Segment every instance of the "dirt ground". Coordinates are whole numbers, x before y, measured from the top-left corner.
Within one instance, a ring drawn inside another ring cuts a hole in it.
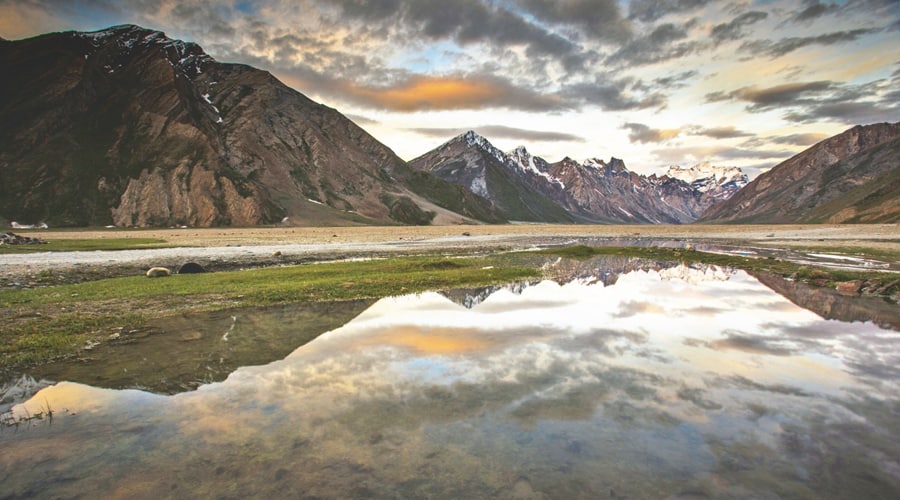
[[[706,243],[775,248],[866,249],[900,256],[900,225],[786,225],[770,226],[708,225],[661,226],[653,225],[520,225],[476,225],[409,227],[281,227],[125,230],[119,229],[27,231],[23,234],[48,240],[122,238],[153,238],[163,240],[176,248],[81,252],[39,252],[24,254],[0,254],[0,288],[25,288],[145,273],[149,267],[162,266],[175,270],[188,261],[198,263],[208,270],[224,270],[275,265],[286,265],[326,260],[441,252],[470,253],[577,244],[597,244],[598,239],[622,246],[660,244],[664,242]]]
[[[160,229],[140,230],[30,231],[28,235],[47,239],[120,238],[158,238],[177,245],[202,247],[340,243],[381,243],[458,237],[466,233],[474,238],[489,241],[519,241],[531,237],[620,238],[730,240],[738,242],[752,242],[774,246],[790,246],[809,245],[813,242],[818,246],[857,246],[900,250],[900,224],[873,225],[543,225],[519,224],[509,225],[363,227],[289,227]]]

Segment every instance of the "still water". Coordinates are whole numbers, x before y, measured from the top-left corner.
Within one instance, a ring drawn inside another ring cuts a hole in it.
[[[579,264],[567,280],[389,298],[374,303],[351,320],[269,364],[239,367],[223,380],[174,394],[61,382],[44,388],[6,415],[23,423],[0,430],[0,497],[186,497],[423,498],[695,498],[714,497],[795,498],[898,498],[900,489],[900,332],[868,322],[832,320],[796,305],[743,271],[702,266],[633,265],[620,274],[591,264]],[[27,418],[52,409],[53,418]]]

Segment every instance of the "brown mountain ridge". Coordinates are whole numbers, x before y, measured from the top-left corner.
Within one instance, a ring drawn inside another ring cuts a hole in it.
[[[54,226],[114,225],[119,226],[246,226],[284,221],[294,225],[414,224],[504,221],[486,200],[427,173],[413,170],[390,150],[336,110],[314,102],[263,71],[244,65],[218,63],[197,45],[168,38],[161,32],[126,24],[91,33],[70,32],[49,34],[18,41],[0,41],[0,103],[0,217],[25,223],[45,221]]]
[[[900,122],[856,126],[838,135],[825,140],[781,163],[757,177],[728,200],[712,207],[702,215],[700,222],[726,223],[900,223]]]

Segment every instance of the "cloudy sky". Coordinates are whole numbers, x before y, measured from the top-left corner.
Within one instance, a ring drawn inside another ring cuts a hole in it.
[[[506,151],[521,145],[547,160],[622,157],[630,169],[648,174],[672,164],[687,166],[703,161],[743,167],[751,177],[819,141],[857,124],[900,120],[900,3],[895,0],[363,0],[137,0],[132,2],[60,0],[0,0],[0,37],[18,39],[52,31],[101,29],[114,24],[132,23],[166,32],[171,37],[196,42],[220,62],[240,62],[266,69],[297,90],[346,114],[405,159],[411,159],[472,128]]]

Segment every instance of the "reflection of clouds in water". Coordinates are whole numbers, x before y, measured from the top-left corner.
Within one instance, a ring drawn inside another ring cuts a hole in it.
[[[649,463],[648,475],[663,470],[687,474],[733,460],[729,454],[755,453],[780,457],[787,430],[808,425],[870,425],[862,413],[859,374],[883,383],[875,399],[895,398],[898,336],[868,324],[832,323],[787,302],[744,273],[698,275],[687,281],[642,271],[621,276],[616,285],[544,282],[516,294],[503,289],[468,310],[435,293],[383,299],[348,324],[322,336],[277,363],[238,369],[226,381],[170,398],[141,401],[138,395],[61,385],[32,399],[70,402],[76,410],[89,403],[113,413],[128,405],[146,405],[175,422],[183,439],[163,441],[166,450],[184,450],[194,437],[205,446],[252,445],[276,457],[295,454],[294,470],[333,468],[341,482],[374,471],[399,483],[419,477],[424,463],[439,473],[477,473],[481,461],[470,450],[481,448],[499,460],[491,466],[495,479],[516,470],[522,453],[531,453],[532,467],[580,466],[602,460],[605,474],[624,463],[633,471]],[[886,410],[869,402],[873,416],[882,418]],[[677,464],[688,453],[695,463]],[[310,483],[331,484],[317,475]],[[802,437],[814,445],[819,437]]]
[[[611,368],[653,373],[664,380],[687,380],[695,386],[712,376],[734,374],[766,384],[786,383],[794,386],[834,394],[856,383],[832,351],[813,358],[803,354],[817,345],[814,339],[780,334],[781,330],[801,332],[827,323],[810,313],[785,301],[742,272],[728,275],[727,281],[712,273],[707,281],[665,279],[658,273],[640,271],[622,275],[614,286],[576,282],[560,285],[547,280],[518,294],[502,289],[471,309],[466,309],[434,293],[383,299],[348,324],[299,349],[286,360],[261,369],[242,368],[228,380],[230,385],[250,384],[256,392],[287,398],[312,398],[325,391],[335,401],[384,396],[409,398],[430,385],[480,384],[489,393],[491,384],[531,386],[510,392],[529,394],[522,400],[535,408],[537,400],[570,401],[572,394],[609,376]],[[667,401],[699,401],[677,395],[696,394],[689,389],[671,388]],[[719,404],[706,399],[709,408]],[[655,379],[657,385],[672,385]]]

